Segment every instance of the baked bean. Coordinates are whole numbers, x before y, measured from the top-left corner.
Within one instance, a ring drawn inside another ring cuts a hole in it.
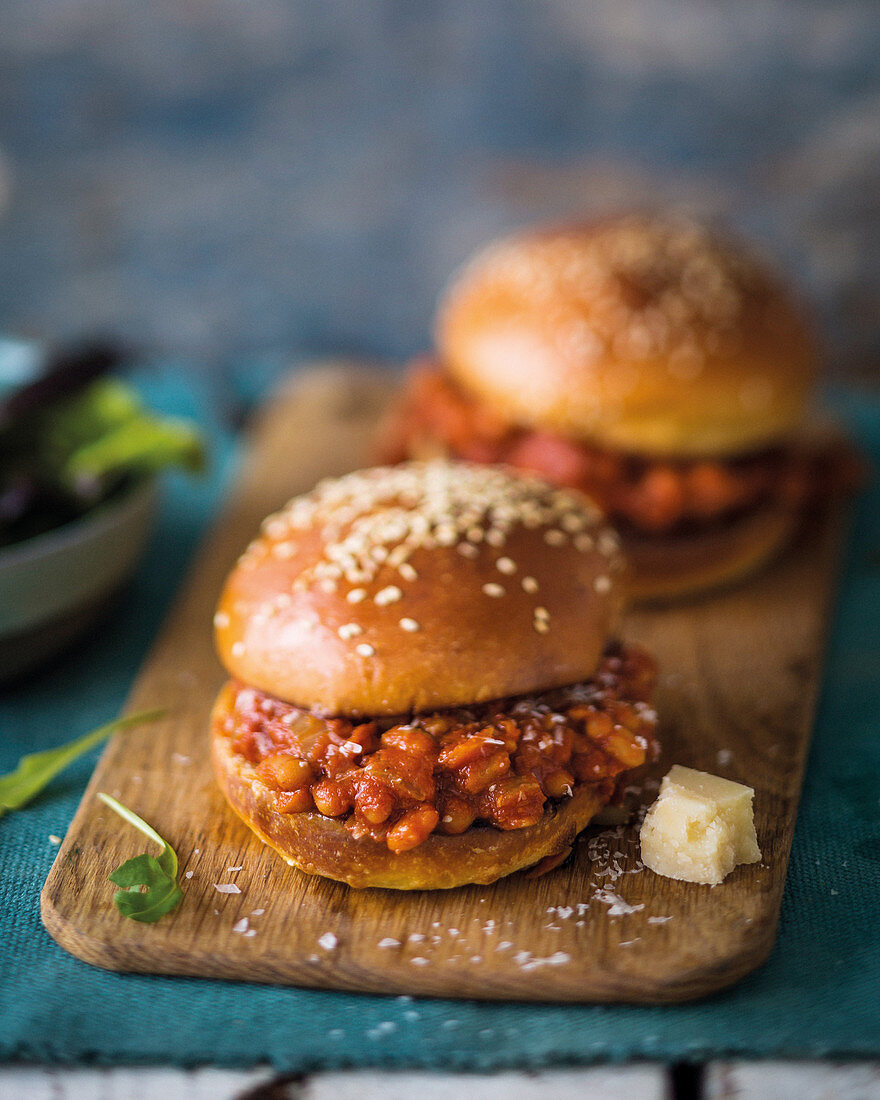
[[[383,747],[394,747],[403,752],[414,754],[420,754],[433,757],[437,752],[437,746],[433,737],[417,728],[409,729],[395,728],[382,734],[381,741]]]
[[[498,827],[507,830],[520,828],[535,824],[543,817],[544,794],[537,780],[531,775],[518,775],[505,778],[494,785],[487,793],[485,804],[489,820]]]
[[[652,659],[637,648],[621,647],[607,651],[592,682],[522,698],[396,720],[390,717],[357,723],[343,718],[323,719],[249,688],[238,688],[233,718],[228,727],[231,747],[254,765],[260,778],[275,791],[275,808],[284,814],[312,810],[341,819],[353,837],[368,837],[398,852],[417,846],[434,830],[449,835],[462,834],[477,820],[508,830],[525,827],[542,820],[546,801],[566,798],[579,784],[590,784],[599,799],[609,800],[620,773],[643,764],[653,743],[656,719],[650,705],[656,672]]]
[[[345,737],[345,741],[356,743],[361,745],[364,753],[368,754],[377,750],[379,746],[379,741],[376,721],[355,726]]]
[[[309,785],[315,777],[311,767],[305,761],[286,753],[278,753],[264,759],[256,769],[259,778],[268,786],[280,791],[292,791]]]
[[[348,811],[351,807],[351,798],[339,784],[330,780],[325,780],[312,785],[311,792],[316,807],[321,813],[331,817],[337,817]]]
[[[565,769],[560,768],[545,775],[542,786],[545,793],[549,798],[560,799],[571,794],[575,782],[573,774]]]
[[[301,788],[293,791],[279,791],[275,796],[275,807],[279,813],[296,813],[308,811],[314,809],[314,803],[308,788]]]
[[[487,751],[491,751],[495,746],[487,746],[485,736],[473,736],[455,742],[445,747],[439,754],[438,762],[447,769],[453,771],[462,767],[485,756]]]
[[[497,780],[510,771],[510,756],[505,752],[501,751],[484,758],[475,760],[459,769],[460,781],[461,786],[470,793],[478,793],[484,790]]]
[[[372,825],[378,825],[386,821],[394,809],[395,805],[395,799],[392,791],[386,786],[366,776],[359,784],[355,798],[355,808],[357,813]]]
[[[386,842],[388,847],[392,852],[399,853],[414,848],[423,843],[438,824],[439,816],[437,809],[433,805],[423,804],[406,812],[387,833]]]
[[[455,795],[449,794],[442,799],[440,807],[440,821],[437,827],[440,832],[450,835],[455,835],[465,832],[473,823],[476,818],[476,807],[470,802]]]

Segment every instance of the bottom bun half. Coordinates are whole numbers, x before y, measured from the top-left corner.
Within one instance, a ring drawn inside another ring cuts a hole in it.
[[[232,750],[227,725],[234,696],[229,684],[220,691],[212,716],[212,757],[218,782],[232,808],[260,838],[301,871],[343,882],[354,888],[382,888],[404,890],[448,889],[470,884],[487,884],[566,851],[606,802],[592,786],[577,787],[571,798],[560,804],[549,803],[542,821],[533,826],[506,832],[489,826],[473,826],[456,837],[433,833],[419,847],[397,854],[370,838],[354,839],[341,821],[315,812],[283,814],[273,808],[273,791],[260,781],[252,765]]]
[[[627,581],[627,595],[630,602],[639,603],[661,602],[700,594],[738,582],[759,570],[781,554],[797,533],[802,518],[796,511],[768,505],[710,530],[673,536],[644,537],[629,533],[621,535],[623,550],[630,566]]]

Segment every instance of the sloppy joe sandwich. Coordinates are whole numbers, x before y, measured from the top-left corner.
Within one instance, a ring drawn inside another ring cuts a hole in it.
[[[217,650],[231,677],[217,699],[212,720],[213,757],[218,781],[233,808],[255,832],[301,870],[362,887],[428,889],[489,882],[566,852],[579,831],[614,797],[624,774],[643,765],[655,752],[654,663],[646,653],[615,638],[624,566],[617,536],[586,496],[494,467],[437,461],[366,470],[326,482],[269,518],[227,579],[215,618]]]
[[[775,275],[741,246],[683,218],[632,215],[529,232],[495,243],[475,257],[454,280],[440,303],[436,326],[437,356],[414,365],[405,394],[381,443],[386,461],[443,454],[473,461],[504,463],[591,494],[622,533],[631,567],[631,593],[637,598],[670,597],[735,579],[767,561],[788,541],[807,503],[834,489],[841,481],[841,450],[806,437],[805,424],[817,367],[817,347],[802,311]]]

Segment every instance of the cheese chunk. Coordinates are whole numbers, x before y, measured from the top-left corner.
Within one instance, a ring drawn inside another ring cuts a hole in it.
[[[706,884],[719,884],[739,863],[752,863],[761,859],[753,818],[753,790],[746,786],[703,772],[675,765],[662,782],[658,799],[647,811],[640,833],[642,862],[654,872],[671,878]]]

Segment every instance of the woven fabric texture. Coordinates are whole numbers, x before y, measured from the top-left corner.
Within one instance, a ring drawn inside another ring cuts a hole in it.
[[[353,995],[211,981],[123,975],[99,971],[68,955],[50,939],[39,921],[39,893],[56,851],[48,835],[64,834],[98,753],[60,775],[31,806],[0,821],[0,1058],[63,1063],[273,1064],[283,1072],[347,1066],[398,1066],[480,1070],[636,1058],[679,1060],[726,1056],[877,1056],[880,1052],[880,688],[880,491],[875,480],[856,505],[826,675],[783,905],[778,942],[767,964],[734,988],[703,1003],[669,1007],[569,1007],[492,1004]],[[0,695],[0,772],[9,771],[22,753],[56,745],[116,715],[202,532],[217,509],[234,464],[234,446],[211,415],[211,401],[193,380],[169,365],[149,382],[150,399],[169,410],[199,416],[214,438],[214,467],[207,481],[170,480],[161,520],[142,567],[114,617],[48,672]],[[880,399],[841,395],[835,401],[875,462],[880,458]]]

